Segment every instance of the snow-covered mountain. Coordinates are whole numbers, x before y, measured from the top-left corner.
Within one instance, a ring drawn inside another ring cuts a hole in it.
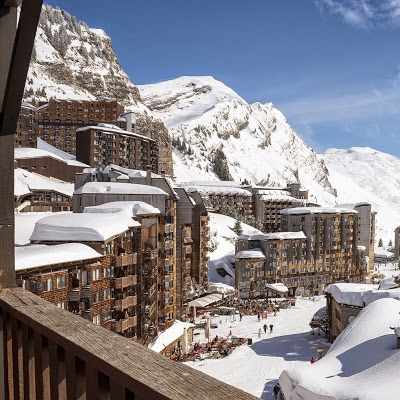
[[[161,120],[157,117],[142,103],[138,89],[123,70],[120,65],[112,47],[111,40],[102,29],[91,29],[84,23],[62,10],[44,4],[42,11],[37,32],[25,89],[24,99],[36,105],[40,101],[45,101],[49,98],[94,99],[102,97],[115,98],[124,105],[126,110],[135,112],[138,131],[145,135],[156,139],[159,143],[160,155],[160,163],[167,173],[172,173],[172,164],[170,139],[167,130]]]
[[[344,203],[365,201],[371,203],[377,214],[377,226],[376,243],[381,237],[385,245],[394,238],[394,229],[400,225],[400,158],[366,147],[353,147],[349,149],[329,149],[320,155],[328,168],[331,181],[337,192],[337,203]]]
[[[270,103],[266,104],[257,103],[249,104],[227,86],[211,77],[181,77],[170,81],[149,85],[138,86],[144,103],[163,120],[171,135],[174,148],[173,154],[175,175],[179,181],[230,179],[274,186],[285,185],[289,182],[299,182],[313,194],[317,201],[334,203],[335,192],[330,182],[328,171],[324,163],[310,147],[305,144],[289,125],[285,116]]]

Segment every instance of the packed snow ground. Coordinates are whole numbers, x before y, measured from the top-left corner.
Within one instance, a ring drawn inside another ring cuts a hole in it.
[[[233,336],[253,338],[253,345],[241,345],[225,358],[216,360],[212,359],[185,363],[188,365],[218,379],[263,399],[272,399],[272,390],[282,371],[291,367],[299,368],[309,364],[312,357],[317,358],[316,348],[321,345],[328,350],[329,344],[323,335],[311,335],[309,323],[313,315],[319,310],[325,306],[325,297],[315,297],[315,301],[308,299],[297,299],[295,308],[283,309],[278,312],[276,316],[269,314],[266,319],[257,320],[257,316],[243,316],[241,323],[237,314],[235,318],[225,316],[213,317],[211,322],[219,324],[217,329],[211,329],[211,336],[227,336],[231,330]],[[273,332],[264,334],[263,327],[264,323],[268,325],[273,324]],[[204,330],[195,330],[199,335],[194,336],[196,340],[204,340]],[[262,332],[261,338],[257,337],[260,328]]]

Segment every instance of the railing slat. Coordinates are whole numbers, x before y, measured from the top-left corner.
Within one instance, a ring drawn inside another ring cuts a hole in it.
[[[8,396],[8,388],[6,393],[7,384],[6,379],[8,375],[7,370],[7,364],[6,341],[6,335],[5,320],[4,315],[5,317],[5,312],[0,309],[0,367],[0,398],[6,399]]]
[[[34,330],[34,351],[35,373],[35,378],[36,400],[43,400],[43,379],[42,372],[43,368],[42,363],[42,335],[38,331]]]
[[[98,399],[99,397],[98,384],[98,373],[96,368],[88,363],[87,362],[85,366],[86,382],[86,395],[88,400],[94,399]]]
[[[57,345],[53,342],[49,340],[48,343],[49,359],[50,381],[50,391],[51,399],[58,399],[58,368],[57,349]]]
[[[65,360],[66,380],[66,384],[67,400],[74,400],[77,398],[76,389],[77,391],[76,369],[76,360],[75,355],[70,352],[65,352]]]
[[[125,400],[125,388],[121,385],[113,380],[110,380],[110,400]]]

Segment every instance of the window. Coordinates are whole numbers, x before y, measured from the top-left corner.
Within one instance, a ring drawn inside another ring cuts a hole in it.
[[[93,316],[92,321],[94,324],[99,325],[100,325],[101,320],[100,318],[100,314],[96,314],[98,315]]]
[[[101,292],[99,291],[95,292],[93,294],[93,303],[100,302],[101,300]]]
[[[111,288],[106,288],[108,289],[105,289],[103,294],[104,298],[104,300],[105,300],[109,299],[113,297],[113,292]]]
[[[57,303],[57,307],[64,309],[68,308],[67,307],[67,303],[66,301],[62,301]]]
[[[42,281],[42,291],[51,291],[52,289],[52,280],[51,278],[47,278]]]
[[[66,287],[66,276],[58,276],[57,279],[57,289],[63,288]]]
[[[112,277],[114,276],[114,267],[110,266],[112,267],[108,267],[104,268],[103,273],[103,274],[105,278]]]
[[[94,281],[100,279],[100,274],[101,270],[99,269],[96,269],[92,270],[92,280]]]
[[[104,312],[103,319],[105,321],[110,321],[108,320],[112,319],[112,313],[113,312],[109,311],[105,313]]]

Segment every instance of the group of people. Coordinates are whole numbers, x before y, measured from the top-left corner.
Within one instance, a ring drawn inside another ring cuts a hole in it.
[[[264,324],[263,327],[264,333],[267,333],[268,326],[266,325],[268,324]],[[272,333],[273,331],[273,324],[270,324],[269,327],[269,333]],[[261,328],[259,328],[258,337],[261,337]]]

